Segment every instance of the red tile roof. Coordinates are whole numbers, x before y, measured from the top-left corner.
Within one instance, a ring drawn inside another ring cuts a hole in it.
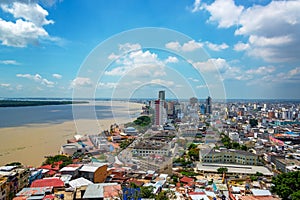
[[[47,195],[42,199],[45,200],[54,200],[55,198],[55,196],[53,195]]]
[[[45,179],[40,179],[33,181],[30,187],[46,187],[51,186],[55,188],[60,187],[64,187],[64,182],[58,178],[43,178]]]
[[[180,179],[180,183],[181,182],[185,183],[194,182],[194,179],[189,177],[184,176],[184,177]]]

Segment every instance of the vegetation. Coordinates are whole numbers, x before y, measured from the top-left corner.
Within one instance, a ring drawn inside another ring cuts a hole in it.
[[[153,193],[153,187],[151,186],[143,186],[141,187],[140,188],[140,197],[143,198],[154,198],[155,196]]]
[[[221,134],[222,138],[221,141],[226,148],[231,149],[238,149],[242,150],[247,151],[248,147],[247,149],[247,146],[243,145],[241,145],[237,142],[232,142],[230,138],[228,138],[230,137],[224,134]]]
[[[6,166],[19,166],[23,165],[19,162],[14,162],[10,163],[5,165]]]
[[[188,166],[186,165],[190,165],[194,162],[190,161],[186,161],[186,159],[184,158],[178,158],[174,160],[173,163],[179,163],[184,167]]]
[[[259,172],[255,172],[257,173],[255,175],[251,175],[250,177],[251,181],[257,181],[259,177],[263,176],[263,174]]]
[[[258,120],[256,119],[250,119],[249,123],[251,126],[252,127],[256,127],[258,124]]]
[[[151,118],[148,116],[141,116],[137,118],[134,122],[134,124],[140,126],[144,127],[150,125],[151,123]]]
[[[127,139],[123,141],[120,143],[120,148],[123,149],[127,148],[133,141],[135,139]]]
[[[31,106],[37,106],[54,105],[63,105],[77,103],[86,103],[88,102],[80,101],[30,101],[12,100],[0,100],[0,107],[14,107]]]
[[[185,176],[191,177],[199,175],[193,171],[181,171],[180,173]]]
[[[193,143],[189,145],[188,149],[189,151],[188,150],[188,155],[192,161],[198,161],[199,159],[199,149],[198,149],[196,144]]]
[[[217,169],[217,172],[220,174],[227,173],[228,172],[228,168],[224,167],[221,167]]]
[[[125,127],[132,127],[136,128],[139,132],[141,132],[145,133],[147,129],[151,126],[151,122],[154,121],[148,116],[142,116],[138,117],[135,121],[131,122],[125,124]]]
[[[286,199],[299,200],[300,198],[300,194],[299,190],[300,186],[300,171],[295,171],[297,172],[290,172],[281,174],[275,177],[273,177],[272,182],[275,185],[273,186],[272,187],[272,192],[274,192],[279,195],[282,199]]]
[[[47,158],[43,164],[49,165],[47,164],[53,165],[57,162],[62,161],[62,165],[61,163],[59,167],[60,169],[70,164],[72,164],[72,158],[68,156],[62,155],[57,155],[48,157]]]

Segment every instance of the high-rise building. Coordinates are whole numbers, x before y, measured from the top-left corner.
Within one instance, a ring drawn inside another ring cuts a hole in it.
[[[167,113],[165,108],[164,107],[164,101],[163,101],[159,99],[157,100],[155,100],[155,125],[160,126],[164,124],[165,122],[166,124],[167,118]]]
[[[159,100],[164,101],[165,101],[165,91],[159,91],[159,97],[158,95]]]
[[[212,100],[211,97],[208,97],[206,100],[206,114],[212,114],[212,109],[211,108],[212,104]]]

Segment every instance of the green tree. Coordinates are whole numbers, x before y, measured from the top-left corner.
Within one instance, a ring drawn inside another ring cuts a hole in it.
[[[289,199],[289,197],[294,197],[294,199],[297,199],[298,193],[300,186],[300,171],[295,171],[297,172],[290,172],[281,174],[275,177],[273,177],[272,182],[274,184],[271,189],[272,189],[272,192],[274,192],[284,199]]]
[[[256,119],[250,119],[249,123],[251,126],[252,127],[256,127],[258,124],[258,120]]]
[[[199,149],[195,148],[193,148],[189,150],[188,155],[190,156],[191,160],[199,160]]]
[[[300,198],[300,190],[299,190],[295,192],[291,195],[291,199],[294,200],[299,200]]]
[[[165,191],[163,191],[159,193],[155,198],[155,200],[168,200],[169,198],[168,197],[168,193]]]
[[[234,149],[239,149],[240,148],[240,144],[238,142],[234,142],[233,141],[232,146]]]
[[[228,172],[228,168],[224,167],[221,167],[217,169],[217,172],[220,174],[227,173]]]
[[[193,143],[189,145],[188,150],[197,148],[197,145]]]
[[[247,151],[247,149],[248,149],[246,145],[241,145],[240,148],[242,150]]]
[[[143,186],[139,189],[141,189],[140,192],[142,198],[154,198],[155,196],[153,193],[153,186]]]

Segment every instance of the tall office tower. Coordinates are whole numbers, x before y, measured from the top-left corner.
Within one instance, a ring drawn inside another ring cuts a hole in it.
[[[159,97],[158,95],[159,100],[164,101],[165,101],[165,91],[159,91]]]
[[[211,97],[208,97],[206,100],[206,114],[212,114],[212,109],[211,108],[212,104],[211,100],[212,102]]]
[[[164,107],[164,101],[162,101],[159,99],[157,100],[155,100],[155,125],[160,126],[167,122],[167,113],[165,108]]]
[[[160,110],[160,100],[158,99],[159,100],[155,100],[155,120],[154,118],[155,122],[155,125],[159,126],[161,121]]]

